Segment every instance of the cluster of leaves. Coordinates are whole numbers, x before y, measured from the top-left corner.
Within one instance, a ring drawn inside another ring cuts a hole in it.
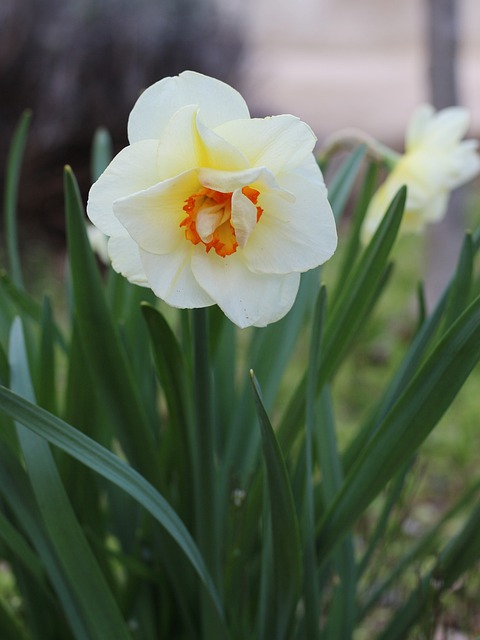
[[[473,263],[480,243],[480,234],[467,234],[456,272],[434,311],[427,316],[421,292],[419,325],[400,365],[345,450],[338,451],[330,385],[389,282],[390,257],[403,213],[405,190],[398,192],[370,244],[363,250],[358,239],[362,220],[376,184],[376,165],[366,168],[336,284],[327,292],[316,271],[305,274],[295,307],[283,320],[264,329],[239,331],[214,308],[180,312],[162,308],[147,290],[131,285],[109,269],[101,275],[87,240],[83,208],[71,169],[64,172],[70,278],[67,283],[68,310],[65,330],[55,321],[48,298],[41,304],[24,289],[16,239],[15,200],[27,122],[25,117],[17,130],[8,167],[5,223],[10,270],[0,279],[0,548],[21,599],[16,611],[0,600],[0,636],[7,639],[73,637],[88,640],[219,638],[244,640],[350,638],[371,610],[386,598],[400,577],[422,558],[435,557],[402,605],[393,610],[378,639],[403,639],[480,555],[480,478],[474,478],[464,496],[418,540],[380,582],[358,589],[383,538],[418,449],[445,412],[480,357],[480,296],[474,297]],[[330,187],[330,201],[339,218],[366,156],[360,147],[341,165]],[[354,525],[378,496],[383,496],[373,532],[363,549],[356,544]],[[285,399],[285,373],[301,341],[308,340],[308,359]],[[442,547],[441,531],[458,514],[464,514],[458,532]],[[97,171],[104,163],[100,146],[95,153]]]

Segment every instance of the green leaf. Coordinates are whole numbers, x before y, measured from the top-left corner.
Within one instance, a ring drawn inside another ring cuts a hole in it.
[[[67,237],[79,334],[82,341],[82,346],[97,388],[96,393],[102,397],[102,404],[107,409],[122,447],[129,460],[154,484],[158,485],[159,472],[155,453],[156,449],[152,426],[149,422],[146,410],[115,325],[107,307],[96,263],[88,242],[85,227],[85,218],[76,183],[71,170],[67,168],[65,172],[65,189],[67,224]]]
[[[37,360],[37,369],[35,373],[36,387],[36,393],[38,404],[52,412],[55,412],[56,402],[55,391],[56,393],[55,376],[54,335],[54,325],[51,307],[49,300],[45,297],[44,304],[44,309],[40,347],[40,351]]]
[[[10,447],[0,443],[0,491],[12,517],[19,529],[29,540],[39,557],[65,611],[70,611],[70,617],[75,620],[77,615],[76,608],[72,600],[71,593],[51,544],[36,503],[31,484],[23,467],[12,452]],[[61,633],[66,626],[66,618],[62,615],[49,590],[45,598],[45,586],[32,579],[32,573],[23,570],[23,565],[15,561],[15,556],[10,556],[11,565],[20,586],[28,623],[28,628],[33,640],[43,640],[44,636],[51,637],[54,628]],[[1,433],[2,439],[5,433]]]
[[[319,285],[319,269],[314,269],[302,275],[299,291],[293,308],[283,319],[264,328],[255,329],[245,357],[247,365],[255,370],[258,379],[262,385],[262,399],[267,411],[272,409],[288,364],[294,352],[306,320],[312,312]],[[251,400],[250,380],[247,380],[236,404],[230,408],[229,415],[233,415],[232,426],[228,435],[227,449],[225,455],[225,468],[231,466],[237,468],[243,483],[247,482],[248,478],[258,461],[259,449],[259,431],[253,428],[255,424],[255,409]],[[300,400],[304,409],[304,392]]]
[[[184,355],[176,337],[162,314],[149,304],[143,303],[141,307],[148,329],[159,381],[165,394],[168,410],[173,423],[180,428],[186,434],[188,430],[188,405],[189,399],[188,394]],[[188,437],[185,435],[182,444],[186,447],[188,443]]]
[[[460,254],[455,274],[449,288],[449,294],[445,313],[444,324],[445,330],[449,327],[465,308],[468,303],[470,294],[473,276],[473,263],[475,252],[472,235],[471,233],[467,233]]]
[[[331,311],[328,316],[325,332],[324,361],[322,366],[324,379],[329,379],[331,375],[336,369],[355,336],[358,332],[371,308],[378,290],[378,286],[383,280],[388,259],[399,229],[405,205],[406,191],[404,186],[394,198],[387,211],[372,240],[365,250],[357,265],[351,272],[337,298],[333,300]]]
[[[333,567],[336,578],[330,608],[325,637],[334,640],[340,637],[346,640],[352,638],[354,629],[356,612],[356,596],[357,576],[352,535],[347,535],[333,554]],[[318,403],[318,423],[316,427],[316,436],[319,464],[322,475],[322,487],[325,504],[328,508],[333,502],[343,482],[343,472],[337,446],[334,417],[330,390],[328,386],[322,389]]]
[[[359,171],[362,162],[366,154],[366,146],[360,145],[350,156],[344,163],[336,173],[328,189],[328,198],[332,207],[335,217],[338,220],[341,216]]]
[[[480,297],[478,297],[458,319],[432,352],[404,392],[382,421],[381,426],[353,464],[338,496],[323,520],[321,535],[322,554],[326,556],[336,544],[346,533],[361,513],[417,449],[437,423],[454,398],[480,357]]]
[[[0,270],[0,291],[7,295],[15,309],[14,315],[18,315],[23,318],[28,318],[39,324],[43,323],[43,318],[44,310],[40,304],[23,289],[16,286],[6,272]],[[56,324],[53,324],[53,330],[56,344],[60,346],[63,351],[66,351],[66,343],[64,337]],[[5,299],[1,304],[5,304]],[[8,326],[10,327],[11,321]]]
[[[349,347],[370,314],[389,273],[387,261],[399,229],[405,203],[406,189],[402,187],[396,195],[371,241],[353,270],[329,313],[327,318],[324,336],[324,345],[322,349],[322,364],[317,381],[318,390],[333,377]],[[282,446],[289,447],[296,431],[297,425],[302,421],[304,413],[305,376],[300,382],[288,405],[279,428],[279,438]]]
[[[108,130],[103,127],[99,127],[95,132],[92,147],[92,155],[91,166],[92,181],[95,182],[103,172],[111,161],[113,156],[112,141]]]
[[[87,640],[128,639],[130,635],[120,613],[77,520],[64,489],[48,444],[43,438],[18,425],[18,436],[35,496],[51,541],[67,580],[76,612],[66,611],[76,637]],[[12,328],[10,346],[11,378],[11,388],[34,402],[33,391],[30,379],[23,335],[20,320],[16,319]]]
[[[303,538],[304,558],[304,587],[305,609],[305,630],[309,639],[315,640],[320,638],[320,597],[316,570],[317,566],[315,548],[315,519],[313,457],[313,437],[317,430],[316,399],[316,383],[320,364],[321,352],[320,348],[326,310],[326,289],[323,285],[318,296],[313,319],[307,374],[306,399],[305,472],[304,534]]]
[[[356,206],[352,222],[352,228],[349,234],[346,247],[345,247],[335,289],[336,291],[340,290],[347,279],[357,258],[361,246],[360,237],[361,228],[371,199],[375,189],[378,170],[378,164],[370,162]]]
[[[0,385],[0,407],[2,411],[51,443],[65,451],[103,477],[107,479],[130,495],[149,512],[172,537],[192,564],[206,588],[220,615],[222,611],[217,593],[199,552],[187,529],[166,501],[147,480],[112,453],[65,422],[37,406],[33,405],[4,387]]]
[[[32,114],[30,110],[25,110],[22,115],[13,136],[8,156],[5,180],[4,205],[4,217],[7,252],[12,279],[16,286],[23,288],[23,279],[20,262],[18,245],[17,230],[17,211],[18,189],[19,184],[21,167],[27,136]]]
[[[449,542],[441,553],[434,567],[421,581],[420,585],[410,595],[405,604],[398,609],[380,636],[378,640],[402,640],[407,637],[408,631],[416,624],[424,618],[426,613],[431,611],[433,603],[438,602],[441,593],[450,588],[459,577],[468,569],[474,567],[480,558],[480,537],[478,533],[480,526],[480,505],[477,505],[459,533],[453,538]]]
[[[14,615],[8,611],[4,605],[0,600],[0,635],[3,640],[31,640],[31,638],[27,638],[25,632]]]
[[[141,308],[149,332],[152,351],[160,384],[164,393],[170,419],[169,426],[169,431],[172,441],[171,446],[175,452],[182,451],[183,455],[175,458],[175,463],[178,467],[179,478],[183,498],[180,502],[184,508],[183,517],[191,517],[195,508],[192,502],[193,484],[192,466],[193,462],[193,437],[191,425],[191,396],[189,392],[190,386],[187,376],[185,358],[177,339],[163,315],[156,309],[149,304],[143,303]],[[168,449],[164,442],[162,449]]]
[[[262,401],[260,389],[252,371],[251,376],[262,438],[263,450],[266,467],[270,504],[273,550],[275,603],[276,607],[276,631],[275,638],[290,638],[289,634],[292,618],[299,595],[301,579],[301,547],[299,530],[291,486],[283,458],[272,427]]]
[[[15,556],[29,574],[34,581],[45,589],[45,595],[48,594],[45,576],[40,561],[30,547],[22,534],[6,519],[4,515],[0,511],[0,537],[4,543]]]
[[[425,318],[423,291],[421,286],[418,291],[421,317],[419,329],[404,358],[386,389],[377,409],[370,419],[364,424],[348,447],[343,457],[345,469],[349,469],[353,461],[357,459],[360,451],[365,444],[374,434],[383,418],[403,392],[414,376],[432,345],[442,331],[439,327],[443,320],[443,331],[447,330],[453,321],[464,308],[466,304],[472,276],[473,260],[472,251],[478,251],[478,246],[473,246],[467,234],[454,276],[438,302],[430,317]]]
[[[442,517],[438,523],[437,523],[419,539],[397,563],[383,581],[377,584],[374,590],[369,593],[365,602],[363,602],[359,612],[358,621],[361,621],[377,602],[388,593],[392,586],[405,571],[412,571],[414,563],[418,566],[422,559],[434,555],[438,555],[438,542],[443,529],[447,523],[458,517],[459,513],[467,508],[470,508],[473,501],[478,499],[478,495],[480,488],[480,479],[475,482],[447,512]]]

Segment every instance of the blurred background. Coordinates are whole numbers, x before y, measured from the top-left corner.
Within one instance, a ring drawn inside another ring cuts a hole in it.
[[[357,125],[396,148],[401,148],[406,124],[417,103],[428,100],[441,107],[458,102],[472,109],[472,134],[480,134],[480,35],[480,3],[476,0],[405,0],[398,2],[375,0],[254,0],[2,0],[0,7],[0,155],[3,173],[8,144],[21,111],[28,106],[34,113],[22,181],[20,216],[29,220],[22,233],[46,233],[50,241],[63,241],[62,167],[67,163],[73,166],[85,197],[90,183],[89,159],[92,136],[98,126],[106,126],[112,134],[115,152],[125,145],[127,116],[141,89],[161,78],[189,68],[222,78],[244,93],[254,115],[292,113],[309,122],[321,140],[339,128]]]

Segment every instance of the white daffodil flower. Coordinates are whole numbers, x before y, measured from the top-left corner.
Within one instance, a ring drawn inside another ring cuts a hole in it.
[[[128,124],[129,145],[118,154],[90,190],[87,211],[90,220],[109,238],[108,249],[113,267],[132,282],[151,288],[158,297],[175,307],[192,308],[217,304],[237,326],[264,326],[281,318],[289,311],[296,297],[301,273],[324,263],[335,251],[337,240],[336,229],[323,178],[312,152],[316,139],[310,128],[292,114],[253,120],[241,95],[227,84],[194,72],[186,71],[178,76],[163,79],[145,90],[131,112]]]
[[[468,110],[460,107],[451,107],[437,112],[429,105],[422,105],[414,114],[407,130],[405,152],[394,164],[392,171],[371,200],[366,216],[363,228],[363,238],[366,242],[373,234],[383,217],[388,206],[401,186],[407,185],[407,194],[406,207],[400,232],[421,232],[427,223],[436,222],[445,215],[450,191],[469,181],[480,172],[480,158],[477,151],[478,143],[474,140],[462,140],[468,129],[470,119]]]

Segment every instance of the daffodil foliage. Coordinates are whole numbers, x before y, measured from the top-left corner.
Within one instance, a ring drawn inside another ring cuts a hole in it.
[[[161,640],[347,640],[357,636],[401,640],[431,621],[460,578],[480,560],[480,475],[418,536],[405,540],[398,514],[408,512],[408,484],[421,448],[480,359],[480,297],[475,265],[480,233],[466,234],[457,268],[434,309],[426,309],[420,287],[418,314],[411,313],[399,360],[385,378],[382,390],[368,399],[350,437],[338,439],[343,412],[336,399],[337,382],[361,345],[379,302],[389,295],[394,245],[420,191],[436,182],[431,208],[479,167],[474,142],[460,143],[466,125],[461,111],[434,116],[427,108],[409,131],[407,152],[381,187],[376,163],[361,146],[326,170],[328,193],[313,153],[314,136],[307,125],[290,115],[252,119],[242,97],[228,85],[188,71],[147,88],[134,107],[128,125],[130,145],[111,160],[105,131],[95,139],[93,161],[95,172],[87,206],[88,222],[72,169],[64,171],[68,259],[64,301],[56,308],[28,283],[18,247],[16,207],[21,161],[30,115],[24,115],[14,136],[5,180],[5,267],[0,276],[0,554],[5,585],[0,587],[0,638],[8,640]],[[392,565],[387,543],[399,537],[405,544]],[[373,206],[382,213],[366,235]],[[356,381],[364,374],[355,359]],[[335,221],[341,221],[339,251]],[[449,153],[429,152],[437,144]]]

